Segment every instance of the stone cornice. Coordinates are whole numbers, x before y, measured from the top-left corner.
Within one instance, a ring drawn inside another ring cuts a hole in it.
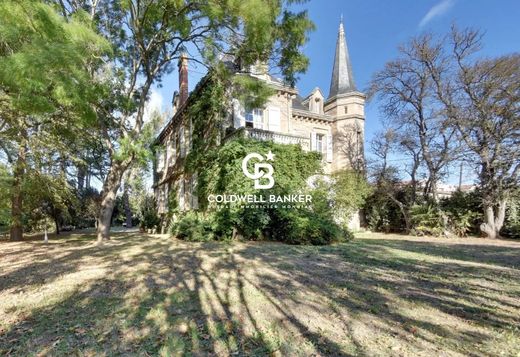
[[[350,92],[338,95],[332,97],[327,99],[324,104],[326,106],[336,100],[341,98],[352,97],[356,97],[360,98],[364,100],[366,99],[366,95],[364,93],[356,91],[352,91],[354,92]]]

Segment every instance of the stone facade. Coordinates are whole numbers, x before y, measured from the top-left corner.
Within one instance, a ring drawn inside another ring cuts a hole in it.
[[[267,102],[264,107],[246,111],[237,100],[232,99],[227,118],[227,127],[233,127],[240,132],[245,132],[247,136],[261,140],[270,140],[284,144],[300,144],[304,150],[314,150],[323,153],[324,173],[330,174],[340,170],[356,168],[363,163],[364,122],[365,95],[357,90],[355,86],[342,23],[340,24],[329,96],[327,99],[320,89],[316,87],[305,99],[300,96],[297,89],[287,86],[281,81],[264,72],[253,75],[266,82],[277,92]],[[154,187],[160,215],[167,212],[167,199],[174,189],[181,210],[197,208],[198,200],[193,193],[197,177],[184,177],[182,170],[185,158],[191,147],[191,123],[184,110],[190,105],[190,98],[182,95],[187,85],[187,59],[182,57],[179,66],[181,95],[174,95],[174,116],[160,134],[157,140],[164,149],[157,152],[157,164],[154,177]],[[222,134],[222,141],[229,140],[226,136]]]

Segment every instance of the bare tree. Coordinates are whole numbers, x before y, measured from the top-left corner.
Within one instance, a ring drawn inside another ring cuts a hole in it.
[[[378,97],[381,101],[381,108],[387,116],[389,124],[397,133],[406,133],[407,138],[402,142],[404,150],[414,155],[418,153],[426,168],[428,174],[424,189],[425,196],[430,196],[437,202],[437,184],[446,168],[454,158],[458,150],[456,135],[456,129],[449,125],[444,111],[436,96],[435,88],[428,68],[422,60],[425,50],[429,48],[424,45],[430,42],[430,36],[426,35],[412,40],[409,44],[399,47],[399,57],[395,60],[388,62],[383,70],[375,74],[370,84],[369,97]],[[414,147],[411,153],[412,143],[417,143],[418,147]],[[413,173],[417,173],[418,165]]]
[[[504,221],[509,196],[519,186],[520,166],[520,119],[519,115],[520,81],[520,54],[513,54],[489,59],[477,58],[481,45],[482,33],[469,29],[461,31],[453,26],[451,33],[442,39],[427,34],[416,38],[400,49],[400,58],[387,64],[384,70],[376,74],[371,85],[371,93],[379,96],[383,101],[383,109],[397,129],[411,133],[417,138],[429,175],[426,192],[434,193],[436,182],[447,165],[455,159],[463,159],[475,168],[482,193],[484,221],[479,229],[490,238],[499,237]]]
[[[479,59],[474,56],[481,48],[481,32],[468,29],[461,31],[454,26],[449,36],[435,45],[444,66],[440,66],[431,57],[425,57],[424,62],[428,67],[431,77],[435,84],[436,92],[450,120],[450,125],[456,129],[468,152],[467,159],[476,169],[482,193],[484,221],[479,229],[490,238],[498,238],[503,225],[508,200],[512,192],[518,188],[520,172],[520,54],[515,54],[489,59]],[[441,52],[444,48],[449,48],[449,52]]]

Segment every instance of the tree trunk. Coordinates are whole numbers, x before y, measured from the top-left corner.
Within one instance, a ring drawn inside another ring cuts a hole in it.
[[[110,232],[111,220],[116,200],[116,196],[120,186],[122,177],[128,165],[124,165],[117,163],[119,164],[113,164],[109,171],[108,175],[106,177],[101,194],[101,201],[100,208],[97,219],[97,239],[98,243],[110,239]]]
[[[84,164],[80,164],[78,165],[77,166],[77,187],[80,192],[82,192],[85,186],[86,172],[86,168]]]
[[[507,200],[503,199],[499,201],[497,208],[487,202],[484,202],[484,222],[480,226],[480,230],[489,238],[493,239],[500,238],[500,231],[503,226],[505,218],[505,214],[507,205]]]
[[[123,202],[125,212],[126,220],[126,228],[132,228],[132,213],[130,204],[129,199],[128,189],[128,185],[125,183],[124,185]]]
[[[54,218],[55,225],[56,231],[56,235],[59,235],[60,233],[59,223],[59,219],[57,215],[55,215]]]
[[[13,174],[13,182],[11,198],[11,215],[10,240],[15,241],[19,241],[23,239],[23,228],[22,224],[23,204],[23,198],[22,187],[23,177],[25,173],[25,169],[26,149],[24,139],[19,147],[17,162]]]

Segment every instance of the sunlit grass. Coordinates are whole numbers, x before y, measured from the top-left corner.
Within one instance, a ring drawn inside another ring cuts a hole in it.
[[[518,356],[520,341],[520,242],[477,239],[454,239],[420,238],[363,233],[351,243],[325,247],[291,246],[275,243],[186,243],[163,236],[144,236],[138,233],[117,233],[113,240],[100,247],[94,244],[94,236],[87,232],[51,240],[47,245],[38,239],[20,243],[0,242],[0,355],[80,355],[84,356],[143,355],[175,356],[182,355],[256,356],[365,355],[427,356],[440,355]]]

